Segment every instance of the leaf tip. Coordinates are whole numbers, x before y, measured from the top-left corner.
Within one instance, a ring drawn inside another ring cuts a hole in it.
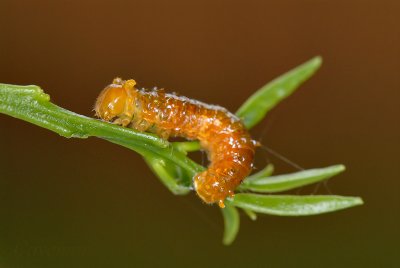
[[[363,199],[360,197],[355,197],[354,199],[354,203],[355,207],[357,205],[363,205],[364,203]]]
[[[310,63],[315,66],[316,69],[320,68],[320,66],[321,66],[323,62],[323,58],[319,55],[314,57],[310,60]]]
[[[220,209],[222,213],[224,222],[224,232],[222,242],[225,246],[231,245],[234,241],[236,237],[239,230],[240,222],[239,213],[237,209],[233,206],[230,205],[229,201],[228,201],[225,208],[221,209]]]
[[[345,171],[346,170],[346,166],[342,164],[337,164],[339,165],[335,165],[335,166],[337,173],[340,173]]]
[[[345,205],[340,209],[344,209],[352,207],[359,206],[363,205],[364,203],[363,199],[360,197],[342,197],[346,199],[347,199],[347,204],[343,204]]]
[[[223,238],[222,242],[224,246],[230,246],[233,242],[235,240],[233,240],[229,238],[223,237]]]
[[[253,211],[249,209],[243,209],[243,210],[246,214],[252,221],[256,221],[257,219],[257,214]]]

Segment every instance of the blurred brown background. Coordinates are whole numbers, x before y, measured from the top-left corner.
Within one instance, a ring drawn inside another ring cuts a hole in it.
[[[121,147],[93,138],[87,140],[65,139],[49,131],[0,114],[0,267],[227,267],[399,267],[400,182],[399,174],[400,124],[400,5],[398,1],[319,1],[315,0],[247,1],[20,1],[1,0],[0,5],[0,81],[4,83],[40,85],[50,95],[55,103],[70,110],[90,116],[95,99],[100,90],[116,76],[136,79],[142,86],[151,87],[156,85],[210,103],[221,104],[234,112],[246,98],[266,82],[316,55],[323,55],[323,68],[295,94],[270,113],[267,119],[252,131],[255,138],[263,138],[263,143],[305,168],[320,167],[338,163],[346,164],[348,171],[319,187],[317,193],[362,196],[366,202],[364,206],[321,216],[293,218],[262,216],[254,223],[242,215],[241,230],[235,243],[229,247],[222,246],[222,219],[217,208],[203,205],[195,195],[177,197],[170,194],[148,169],[138,155]],[[276,164],[280,173],[296,171],[292,167],[273,157],[261,152],[258,158],[258,167],[270,160]],[[303,188],[299,194],[309,194],[315,191],[315,186]]]

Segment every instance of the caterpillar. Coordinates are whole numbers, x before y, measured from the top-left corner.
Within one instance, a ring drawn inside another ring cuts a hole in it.
[[[105,88],[98,97],[95,104],[95,113],[100,119],[127,127],[131,127],[138,131],[148,131],[156,134],[165,139],[172,137],[181,137],[191,140],[199,140],[202,148],[206,150],[210,164],[206,170],[195,175],[193,179],[194,187],[199,197],[206,203],[218,203],[221,208],[225,207],[224,200],[229,196],[233,197],[235,189],[252,170],[255,151],[256,141],[252,140],[240,119],[222,107],[208,104],[195,100],[173,94],[165,93],[163,89],[159,90],[155,89],[149,90],[135,88],[136,83],[133,79],[124,81],[120,78],[115,78],[112,83]]]

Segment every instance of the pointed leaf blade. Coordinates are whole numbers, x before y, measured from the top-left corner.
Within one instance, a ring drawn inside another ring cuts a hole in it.
[[[268,164],[266,167],[259,171],[253,174],[246,178],[246,181],[251,181],[257,179],[263,178],[271,176],[274,170],[274,168],[273,164]]]
[[[249,209],[255,212],[273,215],[286,216],[302,216],[313,215],[331,212],[359,205],[363,204],[362,198],[356,197],[349,197],[330,195],[317,195],[305,196],[283,195],[265,195],[240,193],[235,195],[235,197],[227,200],[230,204],[245,209]]]
[[[164,159],[160,159],[152,157],[144,157],[144,159],[153,172],[155,173],[160,180],[173,194],[178,195],[185,195],[191,191],[191,187],[182,183],[182,180],[178,180],[179,177],[183,176],[183,174],[178,174],[184,171],[180,170],[179,167],[170,162],[165,163],[168,161]]]
[[[257,215],[254,211],[247,209],[243,209],[243,210],[248,217],[253,221],[257,220]]]
[[[239,230],[240,224],[240,220],[238,211],[234,206],[227,204],[226,204],[225,208],[221,209],[224,221],[224,228],[223,243],[224,245],[228,245],[232,244],[236,237]]]
[[[321,181],[332,177],[344,171],[346,167],[343,165],[336,165],[323,168],[311,169],[288,174],[266,177],[255,177],[244,180],[238,189],[242,191],[250,191],[262,193],[271,193],[280,192],[296,188]]]
[[[264,86],[256,92],[240,107],[236,113],[236,115],[242,119],[244,124],[249,130],[264,118],[266,114],[280,102],[294,92],[298,87],[315,73],[321,65],[322,61],[321,57],[315,57],[308,61],[277,78]]]

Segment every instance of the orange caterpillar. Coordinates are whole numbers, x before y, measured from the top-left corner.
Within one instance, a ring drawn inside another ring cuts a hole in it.
[[[136,82],[132,80],[123,81],[121,78],[117,78],[100,93],[95,105],[96,116],[104,120],[125,126],[129,125],[134,129],[140,131],[149,131],[156,134],[165,139],[171,137],[183,137],[191,140],[198,139],[202,147],[207,150],[210,163],[208,169],[194,176],[194,186],[197,193],[206,203],[218,203],[220,207],[224,208],[224,201],[227,196],[233,196],[235,189],[247,175],[251,172],[256,142],[252,140],[240,119],[223,108],[219,106],[210,105],[188,98],[165,93],[161,90],[144,91],[135,88]]]

